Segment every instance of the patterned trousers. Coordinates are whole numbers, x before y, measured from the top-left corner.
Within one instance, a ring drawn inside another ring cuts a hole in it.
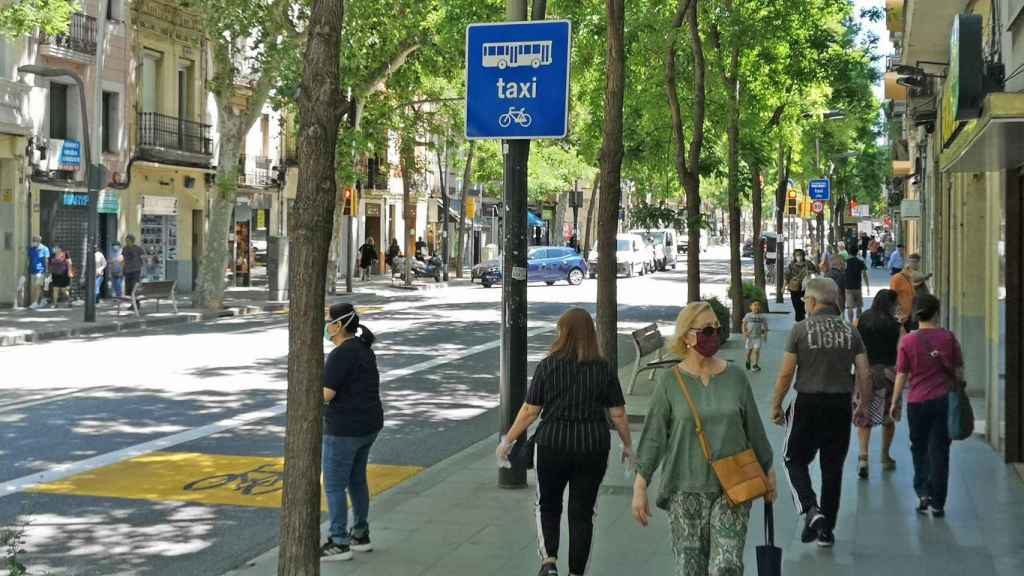
[[[670,497],[669,512],[674,552],[676,559],[676,576],[742,576],[744,572],[743,555],[751,504],[747,503],[736,506],[731,505],[723,493],[698,493],[684,492]]]

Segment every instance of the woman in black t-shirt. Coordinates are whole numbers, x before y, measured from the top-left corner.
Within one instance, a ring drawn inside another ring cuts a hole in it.
[[[890,448],[895,430],[895,424],[889,414],[888,408],[893,392],[897,351],[901,327],[895,315],[898,304],[896,291],[884,289],[876,293],[871,307],[855,324],[862,338],[871,367],[873,396],[867,407],[865,418],[853,421],[858,429],[860,451],[858,471],[859,478],[868,478],[868,465],[871,428],[881,425],[883,430],[881,463],[884,470],[894,469],[896,462],[890,457]],[[854,402],[855,409],[860,401],[859,395],[855,395]]]
[[[327,500],[330,525],[327,542],[322,545],[320,555],[323,560],[351,560],[353,551],[372,551],[368,525],[369,497],[367,470],[369,452],[383,424],[383,412],[380,394],[380,379],[375,355],[371,348],[376,337],[365,327],[359,325],[359,317],[351,304],[340,303],[331,306],[324,328],[324,338],[336,346],[328,356],[325,367],[323,389],[325,404],[322,466],[324,489]],[[350,531],[348,525],[348,499],[352,502],[354,522]]]
[[[632,466],[635,461],[621,387],[616,372],[600,354],[593,320],[585,310],[575,307],[562,315],[558,322],[558,335],[548,356],[537,366],[523,406],[505,438],[501,440],[497,452],[499,461],[507,462],[510,447],[540,415],[544,417],[536,435],[536,470],[537,474],[541,576],[556,576],[563,497],[567,484],[569,488],[569,575],[583,575],[587,567],[593,530],[593,518],[598,491],[606,471],[610,445],[607,417],[612,419],[623,445],[623,457]]]

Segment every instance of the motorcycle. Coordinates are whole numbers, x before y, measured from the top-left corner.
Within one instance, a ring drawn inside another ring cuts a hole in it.
[[[413,258],[411,260],[411,271],[414,278],[433,278],[436,282],[440,282],[442,278],[442,272],[443,264],[441,259],[438,255],[434,255],[423,261]],[[404,271],[404,265],[398,270]]]

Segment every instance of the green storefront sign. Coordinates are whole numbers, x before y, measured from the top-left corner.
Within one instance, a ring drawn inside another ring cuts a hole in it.
[[[119,192],[114,190],[100,190],[97,205],[97,212],[103,214],[117,214],[119,210]]]

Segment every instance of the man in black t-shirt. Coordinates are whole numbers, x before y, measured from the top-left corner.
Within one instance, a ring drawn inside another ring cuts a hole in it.
[[[863,293],[862,288],[869,288],[868,271],[867,266],[864,261],[855,254],[851,254],[846,260],[846,266],[843,279],[843,285],[845,297],[845,307],[847,311],[847,316],[850,322],[860,317],[863,310]]]

